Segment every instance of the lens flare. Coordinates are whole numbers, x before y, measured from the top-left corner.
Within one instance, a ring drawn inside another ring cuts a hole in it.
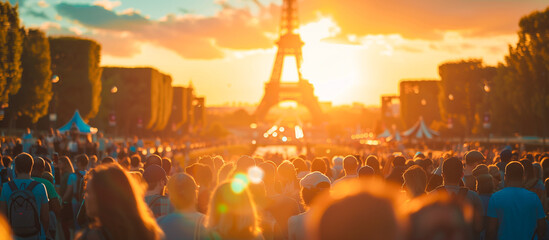
[[[261,182],[263,178],[264,174],[263,170],[260,168],[256,166],[255,166],[248,168],[248,177],[251,183],[256,184]]]
[[[221,213],[222,213],[222,214],[227,212],[227,206],[224,204],[219,204],[217,207],[218,212]]]
[[[247,186],[249,182],[248,178],[245,174],[239,173],[235,175],[235,176],[231,183],[231,188],[233,192],[238,194],[244,191],[244,190]]]

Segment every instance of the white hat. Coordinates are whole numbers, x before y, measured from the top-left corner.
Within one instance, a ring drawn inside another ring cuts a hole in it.
[[[325,182],[329,184],[331,184],[329,178],[325,175],[317,171],[308,174],[303,177],[300,181],[300,185],[304,188],[313,188],[317,187],[319,183]]]

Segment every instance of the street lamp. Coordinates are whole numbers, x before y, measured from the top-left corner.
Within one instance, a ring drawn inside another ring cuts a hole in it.
[[[59,84],[60,79],[58,75],[52,75],[51,79],[52,85],[52,90],[53,94],[52,99],[52,103],[50,106],[50,112],[49,116],[50,124],[50,128],[56,128],[55,123],[57,119],[56,108],[57,100],[57,96],[56,91],[57,93],[57,88],[56,86],[58,82]]]
[[[111,94],[113,94],[112,98],[113,106],[112,115],[110,119],[109,118],[110,124],[114,129],[114,136],[115,138],[117,134],[116,121],[116,94],[118,91],[118,90],[117,86],[113,86],[110,90]]]

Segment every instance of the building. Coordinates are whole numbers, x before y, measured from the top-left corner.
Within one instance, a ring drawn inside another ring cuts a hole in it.
[[[421,116],[424,119],[426,124],[429,125],[434,121],[440,121],[440,110],[438,97],[439,93],[439,88],[440,80],[405,80],[400,82],[400,116],[405,128],[409,128],[413,126]]]

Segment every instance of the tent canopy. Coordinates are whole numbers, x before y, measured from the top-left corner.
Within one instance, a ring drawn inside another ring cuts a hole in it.
[[[384,139],[388,142],[393,141],[401,141],[401,136],[398,130],[395,129],[393,133],[388,129],[386,128],[384,132],[383,132],[376,137],[379,139]]]
[[[414,124],[414,126],[402,133],[403,136],[408,137],[414,137],[419,139],[423,138],[432,139],[434,135],[435,136],[439,136],[438,132],[427,127],[423,119],[423,117],[420,117],[418,121]]]
[[[97,128],[92,127],[86,123],[85,122],[80,115],[78,110],[76,110],[72,118],[64,125],[58,129],[61,133],[65,132],[70,131],[73,126],[81,133],[90,133],[94,134],[97,132]]]

